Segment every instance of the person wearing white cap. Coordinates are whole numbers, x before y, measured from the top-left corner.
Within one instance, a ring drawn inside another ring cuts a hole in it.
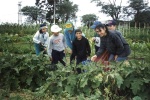
[[[49,36],[49,32],[48,34],[47,29],[48,28],[45,23],[43,24],[41,24],[39,29],[35,34],[33,37],[33,40],[35,48],[36,55],[39,55],[41,51],[45,51],[43,52],[46,53],[47,44]]]
[[[54,34],[50,36],[48,43],[48,47],[47,51],[51,61],[52,61],[52,64],[57,64],[59,60],[59,62],[61,62],[65,67],[66,65],[67,64],[63,61],[64,55],[65,57],[65,52],[64,52],[67,46],[66,43],[64,35],[61,33],[59,32],[63,29],[61,28],[57,25],[52,25],[51,28],[51,32]]]

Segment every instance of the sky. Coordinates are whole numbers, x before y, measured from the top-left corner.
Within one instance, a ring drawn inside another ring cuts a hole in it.
[[[12,23],[17,23],[18,21],[18,2],[20,2],[21,1],[22,3],[21,2],[22,6],[20,7],[29,6],[34,6],[35,4],[35,2],[36,0],[1,0],[0,3],[0,23],[5,22],[3,23],[7,22]],[[83,15],[88,14],[92,14],[92,13],[97,15],[98,16],[100,21],[111,20],[111,17],[106,16],[106,15],[99,12],[100,8],[101,7],[96,7],[96,4],[95,3],[91,3],[91,0],[71,0],[73,3],[78,5],[79,9],[79,10],[76,15],[79,17],[81,17]],[[127,0],[122,0],[123,2],[122,1],[122,6],[126,6],[127,4]],[[22,17],[23,22],[25,18],[26,17]],[[100,0],[103,1],[110,1],[108,0]],[[120,2],[120,0],[115,0],[118,2]],[[150,0],[148,0],[149,1],[150,3]]]

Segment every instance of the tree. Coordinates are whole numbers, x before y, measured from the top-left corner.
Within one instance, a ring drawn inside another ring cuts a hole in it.
[[[121,16],[120,13],[121,15],[122,9],[122,5],[121,7],[122,1],[123,0],[120,1],[119,5],[115,4],[118,2],[115,0],[110,1],[112,0],[108,0],[109,2],[110,3],[103,2],[99,0],[93,0],[90,2],[94,2],[97,3],[97,6],[101,7],[101,11],[99,12],[101,12],[111,17],[112,17],[113,20],[119,20]]]
[[[56,16],[55,14],[56,21],[55,19],[56,23],[58,20],[63,20],[61,21],[65,22],[71,18],[76,18],[76,12],[78,11],[78,7],[75,3],[74,5],[72,1],[71,3],[69,0],[55,0],[56,2]],[[36,5],[40,8],[46,8],[47,10],[46,19],[50,22],[52,23],[54,18],[53,13],[54,15],[54,0],[41,0],[43,1],[39,0],[36,0]]]
[[[87,15],[83,15],[82,17],[82,21],[86,26],[87,24],[88,29],[89,27],[90,26],[91,26],[96,19],[97,21],[98,17],[94,14],[85,14]]]
[[[127,14],[130,15],[134,15],[134,20],[135,22],[139,22],[141,14],[139,13],[143,13],[141,12],[146,11],[148,8],[148,2],[146,2],[143,0],[130,0],[128,1],[129,5],[130,6],[127,6],[125,11],[127,11]],[[145,13],[146,12],[144,12],[144,13]]]
[[[73,3],[73,2],[68,1],[64,1],[64,2],[60,4],[58,8],[58,13],[61,20],[62,18],[63,22],[65,22],[70,19],[73,19],[77,17],[76,14],[76,13],[78,10],[78,5],[74,4]]]
[[[32,23],[36,22],[36,24],[39,20],[40,22],[39,17],[42,17],[41,10],[34,6],[26,6],[21,9],[21,10],[23,14],[23,15],[28,16],[27,21]]]

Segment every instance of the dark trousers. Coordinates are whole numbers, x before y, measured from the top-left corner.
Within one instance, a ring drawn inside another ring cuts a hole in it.
[[[63,51],[60,51],[52,50],[52,64],[58,64],[58,62],[59,60],[61,64],[62,63],[65,67],[66,65],[67,64],[63,61],[63,57],[65,57],[64,49]]]
[[[95,54],[97,52],[100,47],[99,47],[95,45]]]
[[[76,62],[76,66],[82,62],[87,60],[87,58],[86,57],[82,58],[77,57]],[[81,68],[77,68],[76,71],[77,69],[78,74],[81,73]]]

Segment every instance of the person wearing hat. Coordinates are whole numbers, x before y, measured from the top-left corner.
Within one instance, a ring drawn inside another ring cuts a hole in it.
[[[92,40],[95,44],[95,54],[97,52],[100,46],[100,39],[99,35],[95,32],[94,37],[93,36]],[[97,26],[101,24],[103,24],[99,21],[95,21],[91,27],[89,27],[95,30],[96,26]]]
[[[48,42],[48,46],[47,51],[51,61],[52,61],[52,65],[53,63],[54,65],[58,63],[58,61],[64,65],[65,67],[66,65],[66,64],[63,60],[63,59],[65,56],[65,50],[67,46],[66,43],[64,35],[61,33],[59,32],[63,29],[61,28],[57,25],[52,25],[51,28],[52,35],[50,37]]]
[[[48,28],[45,23],[43,24],[41,24],[39,29],[35,34],[33,37],[33,43],[34,41],[36,55],[39,55],[41,51],[45,51],[43,52],[46,53],[47,43],[49,37],[49,33],[47,32],[47,28]]]
[[[116,30],[117,26],[117,22],[115,20],[112,20],[108,21],[109,22],[105,25],[108,27],[108,30],[113,31],[115,31],[118,35],[122,35],[120,34],[122,33]]]
[[[70,60],[70,65],[73,59],[74,61],[75,59],[75,55],[73,55],[72,50],[72,43],[75,39],[76,35],[75,37],[75,32],[76,28],[75,30],[74,26],[72,22],[66,22],[64,32],[65,37],[67,46],[71,49],[71,50],[70,54],[71,52]],[[81,34],[84,36],[85,36],[83,33]]]
[[[115,33],[124,41],[125,41],[124,37],[123,37],[121,32],[116,29],[117,27],[117,22],[115,20],[112,20],[108,21],[108,23],[106,25],[109,31],[111,31]],[[109,59],[113,59],[114,57],[114,55],[112,53],[109,58]]]

